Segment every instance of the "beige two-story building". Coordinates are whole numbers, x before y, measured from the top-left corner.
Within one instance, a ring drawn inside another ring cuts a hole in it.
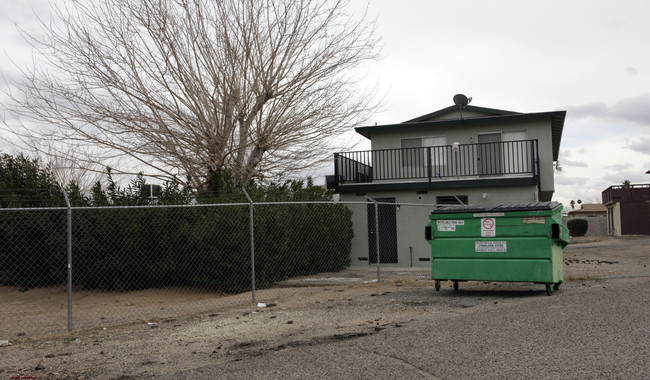
[[[491,205],[551,201],[554,191],[554,165],[558,158],[566,111],[531,113],[521,113],[466,105],[449,107],[397,124],[358,127],[355,131],[371,141],[371,150],[335,153],[335,173],[329,184],[340,196],[341,202],[370,202],[366,204],[351,205],[355,233],[352,250],[352,265],[368,265],[377,263],[376,225],[379,225],[380,262],[387,265],[412,266],[428,266],[431,251],[423,232],[433,207],[416,207],[415,205],[465,204],[476,205]],[[370,200],[378,201],[379,223],[375,223],[375,206]]]

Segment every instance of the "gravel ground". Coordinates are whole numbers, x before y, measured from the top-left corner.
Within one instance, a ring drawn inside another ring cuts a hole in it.
[[[0,377],[33,376],[43,379],[199,378],[204,377],[239,378],[375,378],[379,376],[401,378],[648,378],[650,357],[648,307],[650,284],[650,236],[624,238],[578,238],[565,251],[565,282],[555,296],[547,297],[542,284],[467,282],[456,293],[447,282],[440,292],[434,292],[432,281],[410,281],[391,279],[378,283],[348,285],[343,281],[302,281],[313,286],[295,288],[295,296],[287,296],[262,308],[238,307],[198,316],[156,320],[115,327],[106,327],[35,339],[15,339],[0,348]]]

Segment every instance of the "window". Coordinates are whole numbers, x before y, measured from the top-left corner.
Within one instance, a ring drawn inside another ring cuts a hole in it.
[[[526,141],[526,130],[515,130],[492,133],[479,134],[478,137],[479,146],[478,150],[479,170],[479,174],[484,176],[495,175],[515,175],[530,172],[531,165],[533,158],[533,152],[530,146],[530,142]]]
[[[433,147],[431,150],[431,158],[432,166],[443,166],[447,164],[447,160],[448,150],[446,146],[446,137],[431,137],[423,138],[423,146],[428,147]]]
[[[436,137],[410,138],[401,140],[402,167],[423,167],[427,165],[427,150],[420,148],[432,147],[431,152],[431,161],[433,166],[442,166],[447,164],[447,157],[446,136],[440,136]]]
[[[530,169],[533,158],[532,155],[532,149],[530,149],[530,143],[525,141],[527,136],[525,130],[520,130],[518,131],[504,131],[502,134],[502,139],[504,142],[503,157],[503,170],[504,174],[515,174],[528,173]]]
[[[467,205],[468,203],[468,196],[466,195],[449,195],[445,196],[436,196],[436,204],[441,205]]]
[[[412,138],[408,139],[401,139],[401,151],[402,167],[418,167],[424,165],[424,151],[421,149],[422,145],[422,138]]]

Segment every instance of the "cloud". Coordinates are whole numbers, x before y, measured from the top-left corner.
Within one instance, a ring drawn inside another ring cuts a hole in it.
[[[568,186],[584,186],[590,178],[580,177],[576,177],[561,175],[559,175],[555,177],[555,182],[557,185]]]
[[[50,8],[47,0],[22,0],[19,7],[15,2],[5,1],[0,3],[0,11],[3,16],[10,15],[9,20],[13,23],[20,25],[25,25],[26,23],[35,22],[34,15],[47,15],[47,12]],[[60,3],[60,1],[54,1],[53,4]]]
[[[650,125],[650,93],[646,93],[633,98],[629,98],[621,100],[612,106],[612,109],[615,116],[624,120],[632,121],[637,123]]]
[[[629,180],[633,183],[648,183],[648,175],[645,174],[646,168],[641,166],[637,167],[636,167],[625,170],[608,172],[603,177],[603,179],[612,185],[617,185],[621,184],[625,180]]]
[[[613,170],[618,172],[631,168],[633,165],[630,163],[625,163],[623,164],[617,164],[613,165],[603,166],[603,169],[609,170]]]
[[[0,89],[3,92],[7,91],[10,87],[12,83],[16,82],[15,75],[14,73],[9,70],[5,67],[0,67]]]
[[[635,141],[626,141],[627,145],[628,148],[636,152],[638,152],[644,154],[650,155],[650,137],[642,137]]]
[[[605,119],[613,121],[624,121],[636,123],[650,127],[650,93],[644,93],[637,96],[623,99],[622,99],[610,106],[603,102],[592,102],[584,104],[571,106],[566,107],[568,113],[571,117],[580,118],[596,118]]]
[[[590,166],[586,163],[581,161],[567,160],[561,160],[561,166],[583,167],[588,167]]]
[[[608,117],[610,112],[608,106],[603,102],[593,102],[585,104],[565,107],[569,116],[579,118],[595,118]]]
[[[631,75],[636,76],[638,72],[638,70],[636,68],[632,67],[627,67],[625,70],[625,72],[631,74]]]

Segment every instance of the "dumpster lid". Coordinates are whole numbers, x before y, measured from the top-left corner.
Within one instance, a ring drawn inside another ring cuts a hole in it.
[[[438,206],[431,214],[442,214],[465,213],[478,213],[501,212],[524,211],[531,211],[552,210],[561,205],[555,201],[549,202],[518,203],[510,204],[485,206],[455,205]]]

